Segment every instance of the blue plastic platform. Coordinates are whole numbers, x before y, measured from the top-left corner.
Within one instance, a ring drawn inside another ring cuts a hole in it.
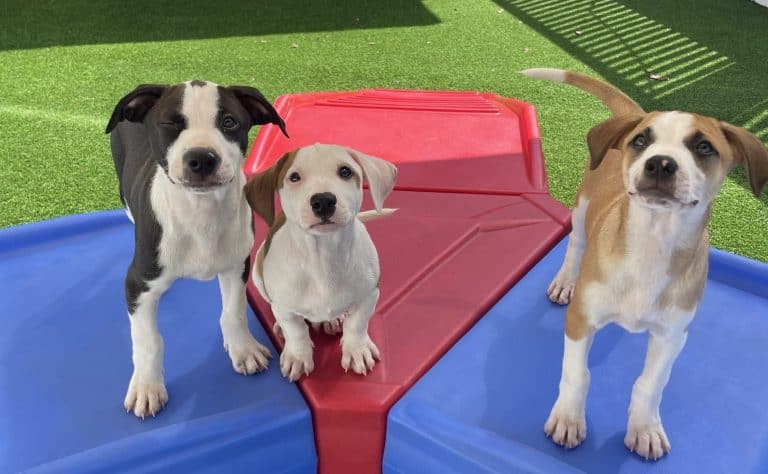
[[[199,282],[180,279],[161,300],[158,325],[165,340],[165,373],[170,402],[157,417],[140,420],[124,411],[123,400],[131,372],[130,335],[123,291],[124,274],[133,252],[133,227],[122,212],[115,211],[74,216],[0,231],[0,472],[73,472],[291,472],[295,473],[316,472],[316,458],[310,412],[296,387],[283,379],[274,367],[262,374],[246,377],[235,373],[222,345],[219,323],[221,304],[217,281]],[[255,338],[274,349],[251,313]]]
[[[383,471],[391,473],[564,472],[768,473],[768,265],[717,251],[711,251],[709,279],[698,315],[691,326],[687,345],[677,361],[662,401],[661,413],[673,452],[656,463],[644,461],[623,446],[632,383],[642,370],[647,338],[646,334],[630,334],[614,325],[597,333],[590,357],[592,379],[587,406],[588,437],[584,444],[571,451],[557,446],[543,433],[543,425],[556,398],[562,357],[564,308],[549,302],[544,291],[561,264],[565,248],[564,240],[507,293],[389,412]]]

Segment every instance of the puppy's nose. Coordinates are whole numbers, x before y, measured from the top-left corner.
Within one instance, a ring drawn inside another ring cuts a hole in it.
[[[185,169],[194,174],[200,177],[204,177],[210,175],[215,172],[221,163],[221,159],[215,151],[209,148],[192,148],[183,155],[183,164]]]
[[[661,155],[656,155],[646,160],[644,167],[644,173],[647,178],[658,179],[670,178],[676,173],[678,166],[675,160],[669,156]]]
[[[333,215],[336,209],[336,205],[337,199],[335,195],[329,192],[322,193],[318,193],[311,196],[310,201],[310,205],[314,214],[318,217],[325,219]]]

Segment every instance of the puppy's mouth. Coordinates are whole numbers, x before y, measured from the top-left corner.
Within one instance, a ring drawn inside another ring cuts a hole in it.
[[[328,218],[324,218],[319,222],[313,223],[315,224],[310,225],[310,229],[319,230],[331,230],[339,226],[338,223]]]
[[[180,180],[176,181],[171,177],[171,181],[182,186],[188,190],[197,193],[205,193],[214,191],[230,184],[234,180],[234,176],[228,180]]]
[[[655,207],[671,207],[675,206],[686,207],[695,207],[700,200],[684,201],[679,198],[671,191],[654,186],[647,186],[627,191],[630,198],[638,199],[643,203]]]

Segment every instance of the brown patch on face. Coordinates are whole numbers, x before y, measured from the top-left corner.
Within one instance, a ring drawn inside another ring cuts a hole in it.
[[[362,187],[362,178],[360,173],[359,173],[355,170],[351,168],[352,172],[351,178],[355,181],[357,189],[361,189]]]
[[[287,170],[289,169],[295,159],[297,149],[284,155],[268,169],[256,175],[249,180],[244,189],[246,200],[254,211],[265,220],[268,226],[272,227],[275,220],[275,193],[282,188]]]
[[[609,150],[616,148],[624,141],[628,134],[635,129],[645,116],[633,114],[612,117],[592,128],[588,133],[587,140],[590,153],[590,167],[593,171],[600,165]]]

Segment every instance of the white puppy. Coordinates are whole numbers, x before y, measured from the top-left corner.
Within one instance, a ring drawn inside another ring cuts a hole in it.
[[[276,329],[281,331],[286,343],[280,359],[282,374],[293,382],[314,369],[313,346],[305,320],[315,324],[323,324],[329,333],[341,322],[343,326],[341,366],[362,375],[373,369],[380,352],[368,334],[368,324],[379,296],[378,286],[380,273],[378,255],[363,222],[371,218],[390,214],[391,210],[382,209],[383,202],[393,188],[397,172],[395,166],[383,160],[340,146],[315,144],[286,154],[268,169],[252,178],[246,186],[246,197],[253,210],[266,221],[270,228],[266,239],[258,251],[252,275],[255,285],[265,300],[270,303],[276,320]],[[358,213],[362,203],[364,178],[367,183],[377,212]],[[275,217],[275,192],[279,194],[283,210]]]

